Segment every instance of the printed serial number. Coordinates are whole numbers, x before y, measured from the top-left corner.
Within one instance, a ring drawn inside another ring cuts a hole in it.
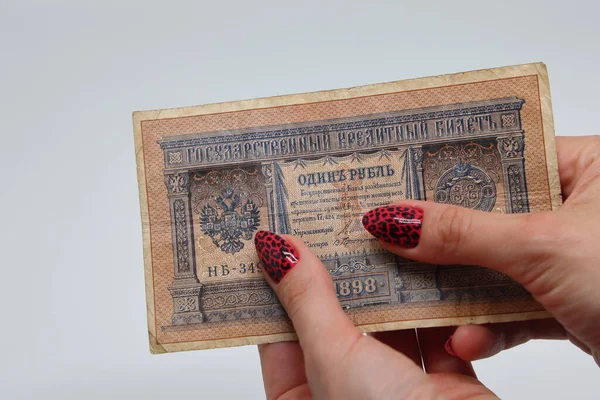
[[[241,263],[237,266],[230,266],[226,264],[219,265],[207,267],[207,271],[208,277],[226,276],[230,274],[239,274],[243,275],[250,274],[260,274],[262,271],[262,266],[258,263],[252,263]]]

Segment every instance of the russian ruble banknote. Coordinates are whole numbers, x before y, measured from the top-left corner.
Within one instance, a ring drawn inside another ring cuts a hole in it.
[[[293,327],[273,292],[263,279],[253,240],[256,231],[267,230],[299,236],[319,257],[331,275],[340,303],[357,327],[366,332],[408,328],[520,320],[545,317],[547,312],[520,286],[502,274],[481,267],[428,265],[400,258],[384,250],[362,227],[361,215],[375,207],[404,199],[420,199],[498,213],[523,213],[556,209],[561,203],[547,67],[539,63],[343,89],[174,109],[135,112],[133,116],[143,235],[148,325],[151,351],[156,353],[272,342],[295,339]]]

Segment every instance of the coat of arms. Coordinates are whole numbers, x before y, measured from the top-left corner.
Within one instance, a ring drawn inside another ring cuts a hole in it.
[[[260,213],[258,208],[253,201],[249,199],[242,205],[240,196],[234,193],[231,188],[226,188],[216,200],[217,208],[223,211],[220,212],[209,204],[204,205],[200,217],[200,223],[202,231],[210,237],[215,245],[220,248],[223,252],[233,254],[244,248],[244,244],[240,239],[248,240],[252,239],[253,233],[258,227],[260,223]],[[241,212],[236,211],[237,207],[241,207]]]

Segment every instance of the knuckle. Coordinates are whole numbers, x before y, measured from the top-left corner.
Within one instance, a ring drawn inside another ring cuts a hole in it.
[[[591,146],[595,153],[596,159],[600,158],[600,135],[593,135],[589,136],[591,142]]]
[[[538,213],[524,214],[521,220],[520,230],[523,238],[528,238],[528,256],[527,262],[536,264],[545,263],[556,257],[569,243],[573,237],[573,233],[568,223],[555,213],[548,212]]]
[[[437,230],[439,250],[444,253],[452,254],[457,252],[460,248],[471,226],[471,219],[470,215],[458,207],[453,206],[444,208],[444,209],[439,216]]]
[[[294,320],[305,303],[308,297],[311,283],[303,279],[293,279],[286,282],[282,281],[280,284],[279,296],[287,312],[290,319]]]
[[[307,364],[319,372],[319,375],[323,377],[326,381],[335,382],[345,378],[346,368],[333,368],[332,365],[345,366],[357,365],[358,361],[368,356],[370,347],[369,343],[372,339],[356,331],[353,335],[341,337],[338,343],[334,347],[330,344],[323,348],[316,348],[308,349],[305,354]],[[333,396],[326,398],[337,398]]]
[[[569,221],[557,213],[546,212],[526,214],[520,218],[520,236],[523,240],[522,245],[524,250],[508,269],[508,273],[512,276],[528,290],[538,297],[553,291],[556,287],[557,282],[555,282],[557,269],[562,264],[561,260],[578,239],[579,234],[570,226]]]
[[[590,186],[597,181],[600,177],[600,150],[598,150],[598,153],[594,155],[594,158],[590,162],[588,169],[586,178],[584,182],[586,184],[586,188]]]
[[[444,399],[447,397],[443,394],[438,392],[438,386],[433,383],[430,379],[428,375],[422,374],[424,375],[419,376],[412,386],[413,387],[408,388],[406,393],[402,398],[411,399]]]

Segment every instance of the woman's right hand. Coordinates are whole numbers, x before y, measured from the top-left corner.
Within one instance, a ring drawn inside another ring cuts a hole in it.
[[[459,327],[449,339],[446,348],[450,353],[468,361],[487,357],[505,349],[535,338],[567,338],[592,356],[600,366],[600,136],[583,137],[557,138],[559,168],[564,204],[558,211],[526,214],[493,214],[423,201],[406,201],[384,208],[390,211],[385,215],[374,210],[366,214],[363,220],[366,229],[381,240],[389,251],[409,259],[435,264],[460,264],[484,266],[502,272],[521,284],[554,316],[555,320],[534,321]],[[418,229],[409,226],[421,218]],[[401,235],[406,229],[411,235]]]

